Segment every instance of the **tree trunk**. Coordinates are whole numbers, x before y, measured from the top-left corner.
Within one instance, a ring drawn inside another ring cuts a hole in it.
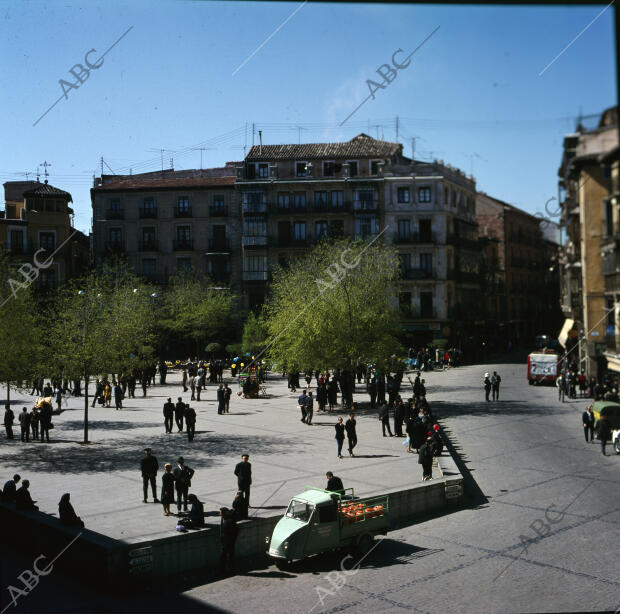
[[[10,408],[10,382],[8,381],[6,382],[7,390],[7,394],[5,407],[8,408]]]
[[[84,410],[84,443],[88,443],[88,413],[89,407],[88,386],[89,380],[88,376],[85,376],[84,387],[84,397],[85,401]]]

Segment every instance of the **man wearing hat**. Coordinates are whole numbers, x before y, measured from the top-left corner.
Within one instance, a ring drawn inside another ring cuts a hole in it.
[[[151,454],[151,448],[145,448],[144,451],[145,454],[141,461],[141,468],[143,483],[143,496],[144,494],[143,502],[147,503],[147,495],[148,485],[150,481],[154,502],[158,503],[159,501],[156,495],[156,476],[159,466],[156,457]]]
[[[181,455],[178,459],[178,466],[172,471],[175,479],[175,485],[177,497],[177,509],[179,513],[181,510],[181,501],[183,498],[183,505],[184,511],[188,511],[188,490],[191,485],[191,480],[194,474],[194,470],[184,464],[184,459]]]

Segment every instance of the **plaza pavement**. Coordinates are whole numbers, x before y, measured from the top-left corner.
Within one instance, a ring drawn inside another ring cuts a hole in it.
[[[138,388],[135,399],[125,398],[122,410],[98,406],[89,409],[89,445],[83,445],[84,397],[66,397],[66,407],[61,415],[54,416],[50,443],[19,441],[19,424],[14,430],[16,439],[10,442],[0,433],[0,463],[3,469],[2,483],[15,473],[29,480],[31,493],[43,513],[56,514],[61,494],[69,492],[76,511],[90,529],[123,541],[136,542],[173,534],[176,523],[175,517],[164,517],[161,504],[153,504],[149,488],[149,504],[143,503],[140,463],[145,447],[150,446],[160,465],[156,483],[159,497],[164,462],[175,465],[180,454],[195,471],[191,489],[204,502],[207,524],[218,523],[218,507],[231,505],[237,484],[233,471],[242,453],[249,453],[253,471],[250,515],[267,516],[283,512],[291,497],[304,490],[304,485],[325,486],[327,470],[331,470],[359,495],[370,495],[407,487],[420,482],[422,473],[416,454],[408,454],[401,438],[383,437],[377,411],[368,409],[368,398],[363,385],[358,385],[355,400],[361,401],[357,419],[358,446],[352,459],[343,448],[344,459],[337,459],[334,423],[341,414],[346,421],[347,412],[339,408],[330,415],[315,411],[312,427],[301,423],[296,401],[298,393],[292,394],[279,374],[270,374],[267,384],[269,398],[245,399],[237,396],[238,386],[231,378],[225,378],[233,390],[229,414],[217,415],[216,386],[211,384],[201,395],[202,400],[191,402],[198,415],[194,442],[188,442],[185,432],[165,434],[162,409],[168,396],[189,402],[191,393],[183,393],[179,373],[174,371],[168,374],[167,384],[149,387],[147,397]],[[11,405],[17,417],[22,406],[31,407],[34,398],[25,391],[11,390]],[[405,378],[403,397],[410,396],[411,386]],[[6,398],[6,389],[0,389],[0,397]]]

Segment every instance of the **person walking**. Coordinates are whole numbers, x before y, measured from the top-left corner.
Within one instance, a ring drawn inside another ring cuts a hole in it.
[[[191,480],[195,471],[184,463],[184,459],[181,455],[178,459],[177,467],[174,469],[173,473],[175,481],[177,511],[181,512],[181,504],[183,501],[183,507],[184,511],[187,511],[188,501],[188,491],[191,484]]]
[[[379,418],[382,423],[382,429],[383,437],[386,437],[386,427],[390,437],[394,437],[390,427],[389,416],[389,408],[388,404],[384,402],[381,406],[379,410]]]
[[[183,368],[182,373],[182,380],[183,392],[187,392],[188,388],[187,387],[188,376],[186,368]]]
[[[338,458],[342,459],[343,458],[342,454],[342,450],[343,444],[345,437],[345,428],[342,417],[339,417],[337,422],[335,426],[335,432],[336,430],[335,438],[337,441],[337,452]]]
[[[39,434],[39,413],[38,408],[34,407],[31,411],[30,418],[30,422],[32,433],[32,437],[34,441],[38,440]]]
[[[169,462],[164,465],[164,472],[162,476],[161,502],[163,507],[163,513],[166,517],[170,515],[170,506],[174,501],[174,494],[175,478],[172,472],[172,466]]]
[[[105,380],[104,386],[104,390],[103,394],[104,398],[104,406],[109,408],[111,404],[112,390],[112,389],[109,382]]]
[[[377,389],[377,385],[373,375],[367,382],[367,390],[370,397],[370,409],[376,409]]]
[[[306,415],[306,424],[311,426],[312,422],[313,412],[313,407],[314,401],[311,390],[306,395],[305,403]]]
[[[299,409],[300,409],[302,417],[300,421],[306,423],[306,390],[304,390],[297,400]]]
[[[337,380],[334,378],[329,381],[327,385],[328,403],[329,407],[329,411],[332,412],[337,404],[337,399],[338,389]]]
[[[98,379],[96,380],[95,391],[91,406],[92,407],[94,408],[97,401],[103,394],[103,386],[102,382]]]
[[[349,418],[345,424],[345,429],[348,441],[348,449],[350,457],[354,457],[353,450],[357,444],[356,425],[356,421],[354,413],[350,413]]]
[[[21,442],[30,442],[30,415],[27,411],[27,407],[23,407],[22,412],[18,415],[18,420],[20,424],[21,434]]]
[[[562,375],[560,375],[556,380],[556,385],[558,389],[558,400],[562,402],[566,401],[565,400],[565,390],[564,379]]]
[[[217,390],[217,396],[218,406],[217,411],[218,415],[223,415],[225,408],[225,398],[224,387],[220,384]]]
[[[318,406],[318,412],[324,411],[325,413],[326,409],[327,400],[328,398],[327,387],[324,381],[321,379],[321,383],[317,385],[317,394],[316,398]]]
[[[249,455],[243,453],[241,462],[236,465],[234,473],[237,477],[238,485],[238,490],[242,492],[249,509],[251,507],[250,502],[250,489],[252,481],[252,471],[251,464],[249,461]]]
[[[586,444],[589,440],[593,442],[594,436],[594,416],[592,412],[592,407],[590,404],[582,414],[582,420],[584,429],[584,433]]]
[[[603,455],[606,455],[606,445],[607,441],[611,438],[611,429],[610,424],[606,416],[602,415],[597,422],[596,430],[598,438],[601,443],[601,450]]]
[[[179,432],[183,432],[183,427],[185,407],[185,403],[182,401],[182,397],[178,397],[178,400],[175,406],[174,412],[176,424]]]
[[[62,399],[62,390],[60,385],[58,384],[54,392],[55,399],[57,406],[57,410],[60,414],[61,411]]]
[[[147,492],[149,483],[150,483],[153,497],[155,503],[159,502],[156,493],[156,476],[159,466],[157,459],[151,452],[152,452],[151,448],[144,448],[144,456],[141,461],[141,471],[143,483],[143,503],[147,503]]]
[[[224,391],[225,413],[229,413],[230,400],[232,395],[232,389],[228,386],[227,382],[225,385],[224,383]]]
[[[14,421],[15,417],[14,413],[8,405],[6,408],[5,406],[4,420],[4,424],[7,436],[7,439],[11,440],[14,439],[13,428]]]
[[[147,388],[149,384],[150,380],[150,378],[147,370],[146,368],[142,370],[140,381],[143,392],[143,398],[147,396]]]
[[[489,398],[491,390],[492,385],[489,377],[489,373],[485,373],[484,376],[484,382],[483,382],[485,394],[485,399],[488,403],[491,399]]]
[[[430,435],[429,435],[419,449],[419,457],[418,462],[422,465],[423,471],[423,481],[430,480],[432,479],[432,464],[433,460],[432,439]]]
[[[185,408],[184,414],[188,438],[188,442],[192,442],[194,438],[195,433],[196,419],[196,413],[194,409],[189,406],[189,403]]]
[[[201,392],[203,387],[203,379],[200,375],[196,375],[194,378],[194,388],[196,396],[196,401],[200,401]]]
[[[50,403],[45,402],[41,405],[40,412],[40,418],[39,422],[40,430],[40,440],[43,442],[45,438],[45,440],[49,443],[49,431],[52,425],[52,407]]]
[[[114,380],[113,385],[113,393],[116,410],[122,410],[122,402],[123,396],[122,389],[118,382]]]
[[[495,401],[499,400],[499,391],[500,387],[501,379],[500,375],[494,370],[491,378],[492,392],[492,400]]]
[[[403,436],[402,428],[405,414],[405,410],[404,405],[400,396],[396,401],[394,408],[394,415],[393,419],[394,423],[394,432],[395,436],[399,437]]]
[[[168,398],[166,403],[164,404],[163,409],[165,433],[172,433],[173,422],[175,407],[170,398]]]
[[[221,575],[231,574],[234,570],[235,546],[237,535],[236,519],[233,512],[226,507],[222,507],[220,510],[221,523],[220,528],[221,552],[220,557],[220,571]]]

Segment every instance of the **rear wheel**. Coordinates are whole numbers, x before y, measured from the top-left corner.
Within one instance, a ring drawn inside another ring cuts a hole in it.
[[[363,534],[359,539],[356,548],[357,552],[362,555],[369,552],[373,546],[374,542],[373,536],[369,534]]]
[[[275,564],[278,569],[282,571],[287,570],[289,569],[292,563],[292,561],[283,559],[275,559]]]
[[[618,437],[617,437],[614,443],[614,447],[616,454],[620,454],[620,436]]]

